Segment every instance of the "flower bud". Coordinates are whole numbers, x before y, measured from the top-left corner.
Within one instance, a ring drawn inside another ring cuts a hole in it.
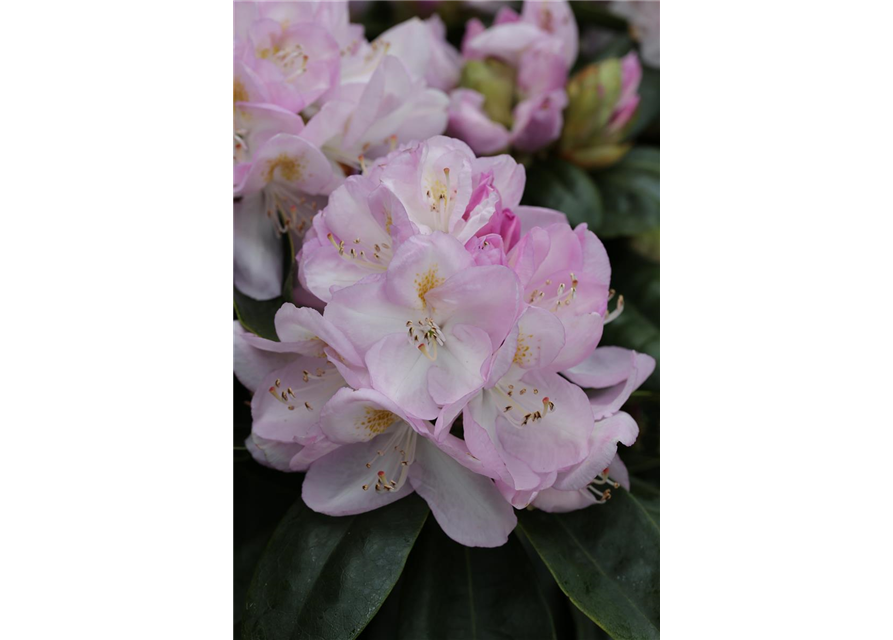
[[[515,80],[515,70],[509,65],[496,59],[490,58],[486,60],[469,60],[461,71],[460,87],[471,89],[476,91],[484,96],[485,100],[483,108],[488,117],[493,121],[502,124],[510,129],[513,122],[512,111],[514,98]]]
[[[565,113],[561,142],[562,154],[570,161],[587,168],[601,168],[611,165],[625,155],[631,145],[621,142],[634,118],[639,102],[638,89],[642,74],[641,66],[635,54],[631,53],[621,59],[610,59],[587,66],[572,77],[567,86],[568,106]]]

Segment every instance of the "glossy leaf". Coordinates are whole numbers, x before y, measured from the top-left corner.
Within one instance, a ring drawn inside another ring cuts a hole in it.
[[[233,506],[234,622],[240,622],[244,616],[246,597],[253,574],[266,545],[277,525],[301,491],[301,474],[284,473],[261,466],[253,460],[248,451],[234,451],[233,490]]]
[[[533,568],[517,539],[512,535],[503,547],[489,549],[465,547],[450,540],[432,520],[426,528],[411,555],[403,585],[398,638],[402,640],[451,640],[455,639],[500,640],[511,638],[517,640],[543,640],[556,637],[550,612],[537,586]]]
[[[639,501],[623,489],[617,489],[609,503],[563,514],[551,514],[536,510],[519,512],[519,530],[526,535],[549,569],[561,588],[574,604],[616,640],[639,640],[659,637],[659,527]]]
[[[602,223],[603,213],[603,203],[597,187],[588,174],[578,167],[562,160],[550,159],[549,161],[536,163],[527,172],[527,185],[525,191],[525,203],[555,209],[566,214],[572,227],[585,221],[594,230],[599,228]]]
[[[313,512],[299,498],[274,532],[260,561],[249,591],[243,625],[243,639],[277,639],[350,640],[356,637],[377,612],[397,581],[428,513],[427,505],[417,495],[411,495],[390,505],[364,514],[335,518]]]
[[[595,175],[595,181],[601,194],[604,213],[603,223],[594,229],[600,237],[606,238],[632,235],[643,233],[659,225],[660,217],[660,164],[659,151],[653,148],[643,147],[635,147],[614,166]]]

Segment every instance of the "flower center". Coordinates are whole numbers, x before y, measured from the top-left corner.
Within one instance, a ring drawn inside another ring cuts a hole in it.
[[[284,44],[274,44],[272,49],[262,49],[257,52],[258,57],[270,60],[285,74],[285,81],[290,81],[301,75],[306,71],[309,60],[309,56],[303,51],[302,46],[298,43]]]
[[[507,403],[502,408],[503,415],[515,426],[520,427],[539,422],[547,415],[555,411],[555,405],[548,396],[544,396],[540,402],[539,397],[539,389],[500,383],[493,387],[493,391]]]
[[[449,226],[450,214],[449,210],[451,198],[455,198],[458,191],[458,184],[454,188],[451,184],[449,167],[443,169],[443,181],[438,175],[433,178],[429,176],[427,180],[427,187],[425,193],[428,203],[429,208],[434,218],[434,229],[449,233]]]
[[[371,245],[360,237],[355,238],[350,245],[346,246],[344,240],[336,241],[333,233],[328,233],[327,238],[345,261],[352,262],[364,267],[380,271],[385,271],[392,258],[392,249],[388,243],[375,243]]]
[[[292,230],[300,236],[309,228],[313,217],[319,209],[321,199],[288,189],[275,183],[271,183],[263,190],[265,209],[267,217],[274,221],[277,231],[282,235]]]
[[[435,361],[437,357],[437,349],[438,345],[443,347],[445,343],[445,336],[442,330],[435,321],[430,318],[426,318],[415,322],[411,320],[407,321],[406,326],[408,329],[408,340],[411,345],[417,348],[431,361]]]
[[[280,402],[287,406],[288,410],[293,411],[296,409],[294,402],[297,397],[291,386],[284,387],[281,379],[277,378],[272,386],[267,391]],[[305,370],[302,372],[303,376],[303,382],[308,384],[311,380],[318,381],[323,381],[326,371],[321,368],[317,368],[313,374]],[[310,403],[305,401],[303,404],[304,409],[308,411],[314,411],[314,407]]]
[[[370,486],[374,486],[374,491],[397,491],[406,483],[409,468],[414,461],[417,441],[417,434],[404,422],[387,440],[372,460],[365,465],[367,469],[376,469],[373,481],[362,485],[363,492],[369,490]],[[393,453],[398,454],[400,458],[398,466],[399,470],[393,478],[389,479],[385,470],[380,468],[383,464],[385,457]]]
[[[570,306],[576,297],[576,293],[579,282],[574,273],[569,271],[569,283],[561,282],[552,290],[553,281],[547,278],[542,285],[542,289],[538,288],[533,289],[530,293],[528,299],[529,304],[545,308],[550,308],[553,312],[557,312],[564,306]]]

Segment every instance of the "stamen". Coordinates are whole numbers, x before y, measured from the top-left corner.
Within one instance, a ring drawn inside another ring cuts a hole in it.
[[[607,314],[604,320],[603,324],[607,324],[611,322],[621,315],[624,309],[624,299],[623,295],[619,295],[617,301],[615,309]]]

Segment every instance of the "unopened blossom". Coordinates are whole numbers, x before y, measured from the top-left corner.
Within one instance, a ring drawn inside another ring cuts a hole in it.
[[[504,237],[506,251],[518,240],[521,223],[512,210],[524,210],[519,204],[525,181],[524,169],[509,156],[476,159],[470,148],[459,140],[437,136],[424,141],[408,145],[369,165],[365,173],[350,177],[332,193],[328,205],[315,219],[300,254],[299,277],[301,284],[321,300],[328,301],[337,290],[355,283],[367,276],[385,272],[402,242],[417,234],[447,233],[463,244],[473,242],[474,236],[495,233]]]
[[[512,146],[522,151],[534,151],[548,145],[559,137],[562,126],[562,112],[567,104],[564,86],[568,72],[576,58],[578,46],[577,26],[569,6],[565,1],[545,2],[526,1],[520,16],[508,7],[501,8],[489,30],[477,19],[469,20],[462,46],[463,65],[458,87],[451,94],[449,133],[465,140],[476,153],[490,154]]]
[[[634,51],[619,59],[609,59],[587,66],[572,77],[567,87],[569,99],[561,141],[562,156],[581,166],[592,168],[606,167],[620,159],[632,146],[623,140],[637,111],[640,99],[638,91],[642,76],[642,68]]]
[[[439,231],[429,235],[413,235],[397,249],[385,273],[371,277],[335,292],[325,309],[324,317],[347,336],[364,359],[372,386],[415,418],[435,419],[442,407],[456,402],[485,384],[492,354],[502,344],[515,322],[521,305],[517,276],[504,266],[476,266],[460,241]]]
[[[461,440],[450,435],[437,444],[427,436],[425,427],[382,394],[372,389],[345,389],[337,392],[322,412],[321,429],[330,442],[336,443],[337,448],[311,465],[304,482],[302,496],[308,506],[318,512],[339,516],[366,512],[395,501],[415,491],[427,502],[441,528],[453,539],[467,546],[495,547],[504,544],[516,524],[516,518],[511,507],[488,478],[474,471],[476,464]]]

